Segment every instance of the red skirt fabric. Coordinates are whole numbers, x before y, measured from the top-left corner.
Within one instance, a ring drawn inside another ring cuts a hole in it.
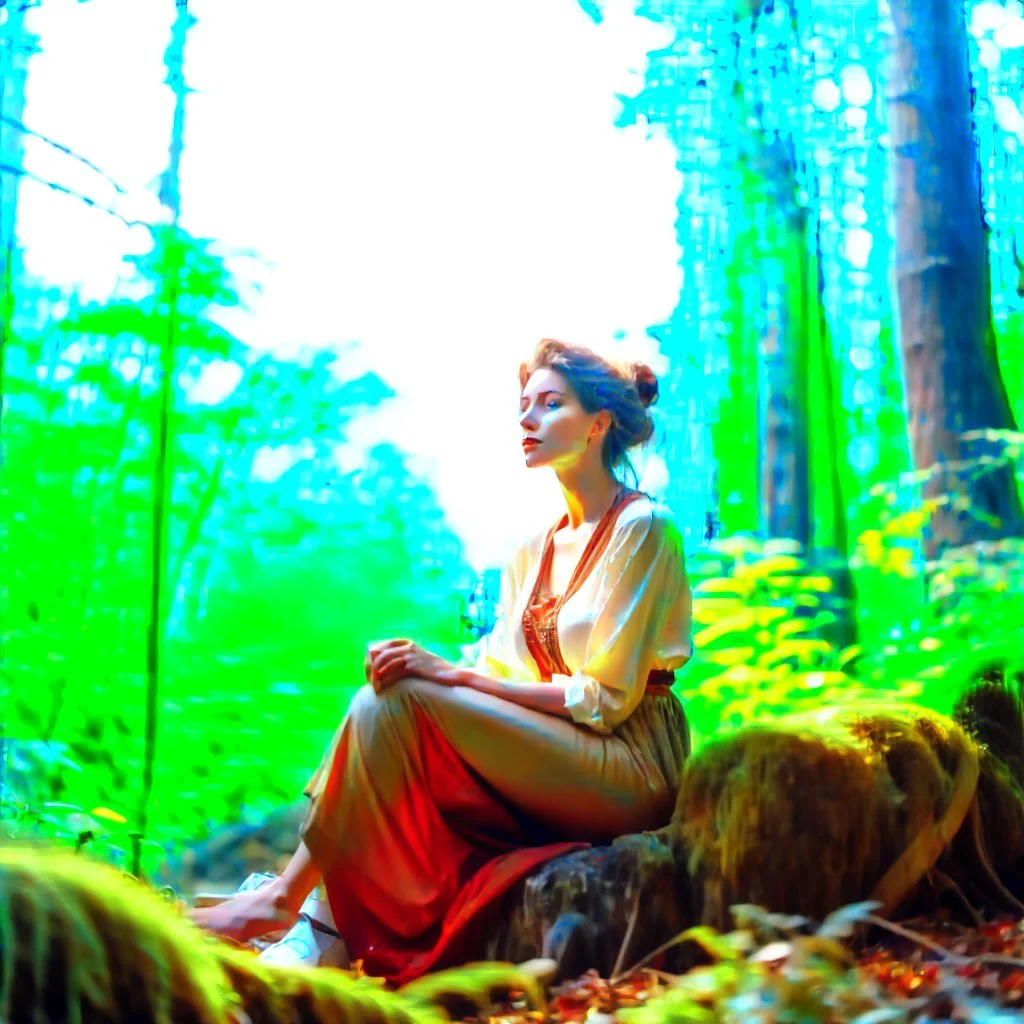
[[[647,695],[631,719],[610,736],[601,736],[567,720],[539,713],[467,688],[451,688],[407,678],[378,696],[367,686],[358,692],[321,766],[306,791],[312,802],[301,834],[322,874],[334,918],[353,959],[362,959],[367,972],[401,985],[422,974],[474,958],[506,892],[550,859],[624,833],[662,826],[672,814],[680,767],[686,755],[685,717],[675,696]]]

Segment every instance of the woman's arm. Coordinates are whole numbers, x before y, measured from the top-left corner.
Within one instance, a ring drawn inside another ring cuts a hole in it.
[[[555,682],[543,683],[502,680],[479,674],[472,669],[455,666],[408,640],[397,639],[369,645],[366,663],[367,679],[379,694],[402,677],[411,676],[435,682],[445,686],[463,686],[501,698],[517,705],[568,719],[573,718],[566,704],[566,685]]]
[[[481,675],[469,669],[458,668],[453,670],[455,685],[468,687],[501,698],[517,705],[571,720],[572,716],[565,704],[565,685],[552,682],[539,683],[504,681]]]

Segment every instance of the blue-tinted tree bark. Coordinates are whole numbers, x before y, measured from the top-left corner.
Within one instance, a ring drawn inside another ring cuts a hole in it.
[[[953,496],[933,517],[928,553],[934,555],[949,547],[1024,533],[1024,516],[1012,468],[1007,465],[982,473],[971,456],[984,454],[963,439],[964,432],[1014,429],[1014,420],[999,369],[991,313],[988,243],[981,202],[980,169],[972,125],[970,78],[964,10],[961,0],[892,0],[894,35],[887,94],[891,141],[891,163],[895,227],[895,287],[912,453],[917,470],[939,467],[925,483],[925,497]]]

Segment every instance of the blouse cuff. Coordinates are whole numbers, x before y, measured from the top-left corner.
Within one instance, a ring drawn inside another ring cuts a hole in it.
[[[604,722],[601,705],[601,687],[597,680],[576,670],[571,677],[556,673],[552,673],[552,681],[565,686],[565,705],[574,721],[587,726],[599,734],[610,734],[611,730]]]

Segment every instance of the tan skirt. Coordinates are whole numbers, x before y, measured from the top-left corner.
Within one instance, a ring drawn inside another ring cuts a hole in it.
[[[357,692],[321,766],[305,791],[312,801],[301,834],[323,876],[334,917],[353,957],[364,959],[367,970],[399,982],[471,955],[474,939],[486,925],[487,913],[507,890],[547,860],[588,843],[603,843],[623,834],[661,827],[672,817],[681,767],[689,751],[688,729],[681,703],[672,695],[646,695],[634,713],[610,735],[464,687],[452,688],[410,677],[378,695],[367,685]]]

